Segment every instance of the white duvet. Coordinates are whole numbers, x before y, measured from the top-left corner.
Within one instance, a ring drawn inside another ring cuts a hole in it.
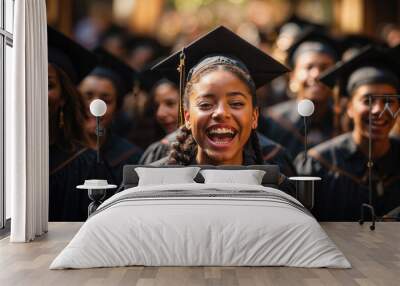
[[[49,269],[105,267],[136,265],[157,266],[279,266],[349,268],[350,264],[313,217],[295,199],[276,189],[252,185],[212,184],[199,184],[195,183],[131,188],[115,195],[102,204],[95,215],[91,216],[67,246],[51,264]]]

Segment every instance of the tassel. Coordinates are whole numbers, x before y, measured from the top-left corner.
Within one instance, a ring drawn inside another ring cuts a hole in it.
[[[179,85],[179,105],[178,124],[178,128],[184,124],[184,115],[183,104],[183,100],[185,85],[185,56],[184,49],[182,49],[182,51],[180,55],[180,62],[178,68],[180,78]]]

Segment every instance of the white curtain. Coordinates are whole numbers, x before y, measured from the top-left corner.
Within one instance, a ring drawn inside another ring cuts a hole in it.
[[[15,2],[13,61],[14,59],[14,68],[12,76],[12,93],[6,95],[6,147],[6,187],[11,189],[11,233],[10,242],[28,242],[41,235],[48,230],[48,149],[48,129],[47,60],[47,40],[46,11],[45,0],[19,0]]]

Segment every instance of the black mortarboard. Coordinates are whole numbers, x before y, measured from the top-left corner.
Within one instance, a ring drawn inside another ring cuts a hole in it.
[[[163,45],[156,39],[152,37],[146,36],[142,36],[136,35],[138,36],[131,36],[127,39],[125,43],[125,47],[128,53],[129,54],[136,50],[136,49],[143,48],[150,48],[153,52],[153,58],[150,60],[152,61],[163,56],[164,56],[169,53],[170,49],[167,47]]]
[[[58,31],[47,25],[48,47],[48,62],[55,65],[66,73],[74,84],[78,84],[97,64],[96,56],[91,52]]]
[[[160,84],[165,82],[169,82],[173,84],[174,85],[176,85],[177,79],[172,79],[165,76],[162,73],[148,69],[145,69],[139,73],[139,80],[141,89],[142,89],[148,93],[150,93],[154,88]]]
[[[362,84],[375,83],[388,83],[399,89],[400,75],[400,45],[391,49],[378,46],[368,46],[363,48],[356,54],[347,60],[339,62],[333,67],[324,72],[319,78],[319,80],[331,88],[337,83],[339,86],[339,91],[342,96],[349,96],[354,89]]]
[[[342,58],[345,52],[347,53],[350,51],[352,55],[359,51],[363,48],[369,45],[384,45],[376,39],[365,35],[359,34],[347,34],[342,36],[338,39],[342,55]]]
[[[195,66],[204,59],[208,56],[217,55],[238,59],[238,63],[242,62],[254,81],[256,88],[261,87],[273,79],[289,71],[289,69],[231,31],[223,26],[218,27],[185,47],[180,51],[170,56],[153,67],[152,69],[162,72],[171,73],[177,73],[178,66],[180,70],[180,117],[180,123],[182,122],[183,112],[182,104],[184,84],[188,75]]]
[[[312,52],[312,51],[329,54],[333,59],[338,60],[340,53],[340,47],[338,42],[334,39],[326,32],[322,30],[312,27],[308,27],[298,36],[292,45],[288,50],[288,64],[292,67],[294,66],[296,58],[301,54],[305,52]]]
[[[314,22],[312,22],[295,14],[291,14],[290,16],[279,25],[276,28],[278,34],[279,34],[286,31],[284,30],[288,27],[287,24],[292,24],[297,25],[300,30],[303,30],[310,27],[321,30],[322,31],[326,29],[325,25]]]
[[[133,69],[120,60],[103,49],[104,48],[99,47],[94,50],[95,55],[96,55],[98,60],[98,64],[94,70],[89,74],[92,75],[103,77],[110,79],[113,83],[118,93],[118,101],[121,102],[124,96],[133,88],[133,84],[137,74]]]
[[[220,26],[207,34],[196,40],[184,48],[186,77],[192,68],[204,58],[209,55],[221,55],[232,56],[238,59],[244,63],[249,71],[254,81],[257,88],[264,85],[273,79],[289,71],[289,69],[262,51],[223,26]],[[180,62],[181,51],[179,51],[160,62],[151,69],[162,72],[177,72]]]

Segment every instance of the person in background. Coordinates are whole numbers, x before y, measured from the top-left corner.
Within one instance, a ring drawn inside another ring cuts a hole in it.
[[[276,27],[276,31],[277,35],[275,43],[273,47],[273,56],[281,62],[286,64],[288,61],[289,50],[298,38],[304,31],[306,29],[311,27],[322,31],[326,29],[326,27],[320,24],[308,21],[294,14],[290,15],[284,22]],[[265,108],[294,98],[294,94],[289,87],[289,74],[286,74],[275,79],[268,84],[261,103],[259,102],[261,108]]]
[[[382,29],[381,30],[381,38],[382,38],[384,42],[386,42],[389,47],[394,47],[400,44],[400,25],[391,23],[387,23],[389,24],[384,25]]]
[[[139,72],[145,69],[149,64],[153,62],[157,59],[165,55],[169,50],[168,48],[164,47],[155,39],[151,37],[145,36],[131,36],[126,42],[125,47],[127,52],[125,61],[130,67]]]
[[[139,162],[141,164],[149,164],[166,156],[170,150],[170,144],[176,140],[177,129],[178,125],[179,99],[179,91],[175,82],[168,79],[156,71],[147,70],[142,73],[142,86],[148,93],[148,104],[147,109],[151,109],[157,123],[163,130],[165,135],[162,139],[151,144],[144,152]]]
[[[217,165],[248,165],[265,163],[256,130],[258,121],[258,109],[256,101],[256,89],[280,74],[287,72],[286,68],[267,55],[226,28],[222,26],[210,32],[183,49],[183,55],[179,52],[169,57],[154,67],[155,70],[173,72],[180,63],[179,58],[186,57],[184,63],[186,72],[181,71],[186,83],[183,97],[180,100],[180,116],[184,117],[184,124],[180,126],[177,136],[177,140],[172,146],[170,155],[152,164],[159,165],[171,164],[176,165],[206,164]],[[282,174],[280,188],[292,193],[291,186]]]
[[[354,221],[360,219],[361,207],[362,203],[369,203],[369,179],[368,160],[370,150],[372,157],[372,203],[378,216],[400,216],[390,212],[400,206],[400,140],[388,136],[395,122],[394,114],[400,109],[400,97],[388,97],[388,95],[398,95],[400,91],[400,49],[392,50],[372,47],[364,50],[356,56],[347,61],[341,63],[320,79],[331,87],[336,81],[343,96],[348,97],[347,113],[353,121],[354,126],[353,130],[321,144],[309,150],[307,160],[302,153],[296,159],[295,163],[299,174],[317,176],[321,177],[322,181],[316,192],[314,213],[319,220],[340,221]],[[369,127],[369,116],[371,112],[371,133]],[[369,150],[369,142],[370,138],[373,144]]]
[[[107,104],[107,111],[100,121],[101,126],[105,129],[105,136],[102,136],[100,142],[100,153],[104,162],[109,169],[112,176],[110,179],[118,186],[122,181],[122,169],[125,164],[137,164],[142,153],[141,149],[115,134],[111,127],[116,115],[121,108],[124,96],[132,89],[135,73],[132,69],[116,58],[101,48],[97,48],[95,52],[98,58],[99,64],[91,71],[89,75],[84,78],[79,87],[80,92],[85,104],[87,113],[89,114],[89,108],[91,102],[95,99],[101,99]],[[94,116],[89,115],[84,125],[89,135],[89,146],[94,149],[97,149],[96,120]]]
[[[318,144],[331,138],[335,135],[333,104],[333,92],[328,88],[317,81],[319,75],[334,65],[339,56],[337,44],[330,36],[315,29],[308,29],[301,35],[289,50],[289,62],[293,69],[290,80],[291,90],[296,91],[296,99],[291,100],[271,107],[263,111],[264,116],[271,119],[278,124],[267,126],[269,129],[266,135],[286,147],[293,157],[303,150],[304,139],[303,135],[304,123],[303,118],[297,113],[297,105],[299,100],[308,99],[312,101],[315,106],[315,113],[310,117],[311,121],[309,125],[308,141],[311,146]],[[282,133],[279,129],[285,129],[290,132]]]
[[[112,2],[105,0],[92,0],[89,4],[87,16],[79,20],[74,30],[74,37],[78,43],[82,45],[86,48],[91,50],[99,45],[99,40],[102,34],[108,30],[112,25]]]
[[[104,178],[107,172],[101,172],[96,163],[96,152],[88,148],[88,137],[81,123],[85,121],[85,108],[76,86],[96,64],[96,56],[54,29],[48,26],[48,91],[49,115],[49,221],[84,221],[87,217],[89,201],[87,192],[76,190],[76,186],[83,184],[86,179],[97,178]]]
[[[99,45],[105,50],[114,56],[122,61],[124,61],[127,52],[126,49],[125,44],[128,37],[128,32],[123,28],[119,26],[115,25],[111,25],[107,30],[100,34],[99,41]]]

